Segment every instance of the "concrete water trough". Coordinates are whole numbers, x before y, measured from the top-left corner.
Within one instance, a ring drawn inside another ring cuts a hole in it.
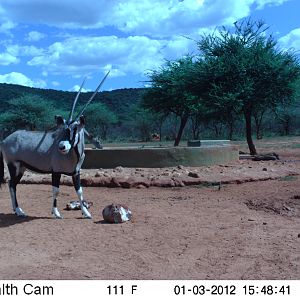
[[[91,149],[87,148],[85,151],[86,155],[83,167],[87,169],[102,168],[114,168],[118,166],[127,167],[153,168],[172,167],[180,165],[185,166],[193,166],[193,167],[218,164],[223,164],[235,161],[238,161],[239,157],[237,146],[232,146],[229,141],[201,141],[201,147],[163,147],[147,146],[139,147],[135,146],[127,147],[105,147],[102,149]]]

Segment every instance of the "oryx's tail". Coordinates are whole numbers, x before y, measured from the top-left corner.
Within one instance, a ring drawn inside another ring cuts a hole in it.
[[[0,186],[1,188],[1,184],[5,182],[4,179],[4,164],[3,155],[0,147]]]

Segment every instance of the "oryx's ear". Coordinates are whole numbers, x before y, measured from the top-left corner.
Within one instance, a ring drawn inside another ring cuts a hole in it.
[[[79,117],[81,118],[78,120],[80,120],[80,124],[83,128],[85,125],[85,118],[83,115]]]
[[[57,115],[56,114],[55,118],[57,125],[57,126],[61,126],[65,124],[65,120],[61,117],[63,116]]]

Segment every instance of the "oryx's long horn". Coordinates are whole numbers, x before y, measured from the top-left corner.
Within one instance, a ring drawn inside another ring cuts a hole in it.
[[[85,77],[76,96],[73,102],[72,110],[71,111],[69,115],[68,122],[68,124],[72,121],[74,110],[78,99],[82,89],[86,80],[86,77]]]
[[[75,119],[77,121],[79,118],[83,113],[87,107],[91,102],[96,95],[99,90],[103,84],[110,72],[110,70],[109,70],[98,86],[97,88],[91,97],[85,105],[79,114],[78,113]]]

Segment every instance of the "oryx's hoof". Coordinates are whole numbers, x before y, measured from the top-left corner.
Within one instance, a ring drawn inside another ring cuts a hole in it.
[[[20,217],[26,217],[26,215],[23,210],[19,207],[18,206],[15,210],[15,214]]]
[[[60,213],[58,209],[55,207],[53,208],[52,209],[52,213],[54,217],[54,218],[58,219],[62,219],[63,218]]]
[[[82,214],[85,219],[92,219],[92,217],[90,213],[85,206],[82,206],[81,209]]]

